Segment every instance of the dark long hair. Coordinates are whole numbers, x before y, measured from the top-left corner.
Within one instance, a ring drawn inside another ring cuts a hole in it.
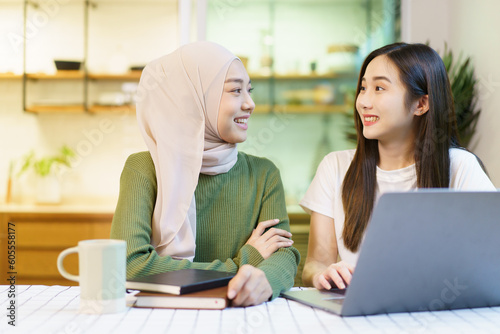
[[[370,62],[378,56],[385,55],[399,71],[399,77],[406,89],[405,105],[410,109],[410,105],[421,97],[427,94],[429,102],[429,110],[423,115],[416,117],[415,122],[416,135],[414,155],[418,188],[442,188],[449,187],[450,181],[450,167],[449,148],[459,146],[455,114],[452,93],[447,73],[441,57],[431,48],[423,44],[394,43],[375,50],[368,55],[363,64],[360,73],[357,86],[356,100],[360,92],[361,81]],[[356,152],[344,179],[342,189],[342,198],[345,215],[345,222],[342,236],[346,247],[353,252],[358,250],[373,209],[377,184],[376,179],[376,166],[379,161],[378,140],[366,139],[363,135],[363,123],[355,107],[354,117],[357,134],[357,147]]]

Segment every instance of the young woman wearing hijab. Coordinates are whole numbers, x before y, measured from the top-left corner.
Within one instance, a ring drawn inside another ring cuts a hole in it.
[[[311,184],[300,204],[311,216],[308,253],[303,272],[303,282],[319,289],[343,288],[350,283],[366,227],[376,202],[382,193],[392,191],[409,191],[419,188],[451,188],[463,190],[496,190],[477,158],[471,153],[459,146],[456,130],[456,121],[450,85],[444,65],[439,55],[427,45],[396,43],[373,51],[365,60],[361,69],[357,88],[354,117],[358,140],[356,149],[331,153],[323,159]]]
[[[148,64],[143,71],[138,90],[137,116],[140,129],[149,151],[134,154],[129,157],[121,174],[119,199],[113,220],[111,238],[127,240],[127,278],[187,268],[227,271],[237,273],[228,285],[228,297],[233,300],[233,305],[255,305],[275,297],[292,286],[300,258],[299,252],[292,245],[282,183],[278,169],[269,160],[248,155],[237,151],[236,144],[247,139],[248,120],[256,106],[250,97],[251,85],[250,79],[241,61],[222,46],[209,42],[197,42],[182,46],[175,51]]]

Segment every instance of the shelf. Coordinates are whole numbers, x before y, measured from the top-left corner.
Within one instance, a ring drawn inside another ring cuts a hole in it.
[[[253,80],[267,80],[271,79],[280,80],[325,80],[343,78],[349,78],[356,77],[356,74],[347,72],[343,73],[339,73],[319,74],[285,74],[265,75],[254,73],[249,73],[250,78]]]
[[[123,74],[102,74],[96,73],[90,74],[89,73],[88,78],[94,80],[132,80],[137,81],[141,78],[142,71],[130,71],[130,72]]]
[[[254,113],[270,113],[272,111],[270,106],[268,105],[256,105],[254,111]]]
[[[88,112],[96,114],[99,113],[135,113],[136,109],[134,105],[111,106],[96,105],[92,105],[94,106],[89,107]]]
[[[254,112],[259,113],[281,112],[288,113],[340,113],[347,112],[351,106],[343,105],[276,105],[272,108],[268,105],[256,105]],[[86,111],[83,105],[34,105],[26,108],[26,112],[37,113],[80,113]],[[135,113],[136,109],[133,105],[112,106],[98,105],[93,105],[88,108],[88,112],[93,114],[104,113]]]
[[[302,113],[343,113],[349,110],[350,106],[344,105],[276,105],[272,108],[268,105],[256,105],[254,112],[259,113],[263,113],[278,112],[299,114]]]
[[[84,77],[84,72],[82,71],[64,70],[60,70],[55,73],[56,74],[36,73],[30,73],[26,74],[28,79],[41,80],[57,80],[78,79],[83,79]]]
[[[356,75],[352,73],[309,74],[308,75],[302,74],[290,74],[270,75],[255,74],[249,73],[251,80],[267,80],[271,79],[282,80],[313,80],[330,79],[347,78],[351,78]],[[88,75],[88,78],[94,80],[139,80],[143,71],[133,71],[123,74],[107,74],[93,73]]]
[[[28,112],[42,114],[67,113],[81,113],[85,112],[85,109],[83,105],[33,105],[26,108],[25,111]]]
[[[274,109],[279,112],[300,113],[342,113],[348,110],[349,106],[343,105],[277,105]]]
[[[83,71],[74,71],[68,70],[64,71],[62,70],[55,73],[56,74],[36,73],[28,73],[26,78],[37,80],[54,80],[77,79],[84,79],[85,75]],[[100,74],[96,73],[88,75],[88,78],[94,80],[132,80],[137,81],[141,78],[142,71],[132,71],[125,74]],[[21,75],[6,74],[0,73],[0,78],[21,78]]]
[[[27,112],[39,114],[71,113],[83,113],[87,111],[94,114],[110,112],[113,113],[135,113],[135,106],[128,105],[118,106],[108,106],[94,105],[90,107],[86,110],[83,105],[34,105],[27,107],[25,111]]]
[[[22,75],[20,75],[12,73],[0,73],[0,79],[6,79],[4,80],[15,79],[22,79]]]

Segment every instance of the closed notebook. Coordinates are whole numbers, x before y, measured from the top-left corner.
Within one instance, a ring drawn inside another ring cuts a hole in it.
[[[136,300],[132,305],[135,307],[146,308],[163,308],[186,309],[223,309],[230,305],[230,301],[227,297],[227,286],[224,286],[216,288],[180,295],[146,292],[139,292],[136,296],[135,294]]]
[[[126,288],[144,291],[166,293],[178,295],[219,287],[227,285],[230,280],[236,274],[226,272],[196,269],[184,269],[173,271],[131,279],[126,281]]]

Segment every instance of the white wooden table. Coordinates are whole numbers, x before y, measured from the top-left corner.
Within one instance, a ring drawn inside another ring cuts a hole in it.
[[[9,325],[8,308],[12,299],[8,297],[10,286],[0,284],[0,307],[3,311],[0,324],[0,333],[60,334],[101,333],[222,333],[260,333],[312,333],[492,333],[500,333],[500,307],[456,310],[449,311],[387,314],[382,315],[344,318],[291,301],[281,298],[258,306],[243,308],[230,308],[223,310],[182,310],[127,308],[125,312],[107,315],[90,315],[78,313],[80,287],[31,285],[16,286],[16,302],[15,327]]]

